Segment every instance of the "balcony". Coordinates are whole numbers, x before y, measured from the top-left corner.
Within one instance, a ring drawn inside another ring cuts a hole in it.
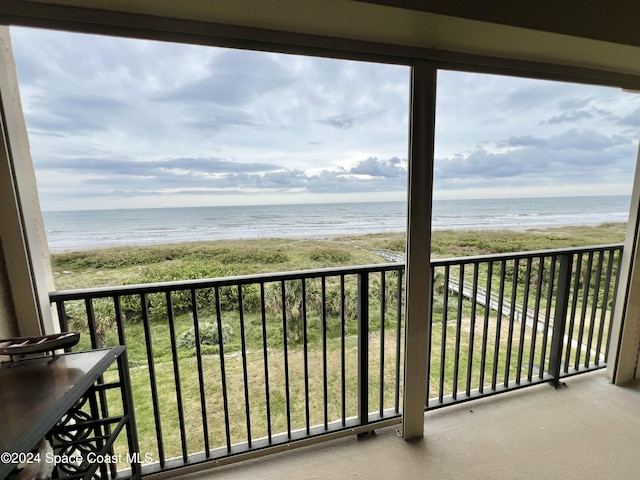
[[[350,479],[354,478],[513,479],[579,478],[590,479],[617,478],[637,478],[637,446],[640,441],[640,383],[636,382],[624,387],[611,385],[602,371],[566,379],[567,388],[557,390],[545,385],[427,413],[424,424],[425,438],[410,442],[401,441],[394,427],[377,430],[376,435],[365,439],[346,438],[269,457],[201,472],[187,478],[194,480],[232,480],[241,478],[280,479],[316,478]]]
[[[481,452],[488,435],[496,451],[482,458],[481,465],[501,465],[500,456],[516,450],[523,461],[545,453],[535,447],[542,426],[557,433],[573,414],[556,421],[541,406],[562,398],[568,403],[555,406],[559,412],[576,408],[576,391],[591,397],[584,411],[596,408],[604,388],[601,373],[568,378],[605,368],[622,248],[621,244],[604,246],[432,260],[431,318],[425,399],[425,441],[408,444],[397,441],[394,426],[401,422],[404,356],[404,264],[398,263],[56,292],[49,297],[57,309],[64,329],[85,323],[88,334],[85,347],[98,347],[109,341],[128,345],[140,450],[155,459],[142,467],[145,474],[217,465],[343,436],[378,431],[377,439],[349,444],[357,457],[364,445],[398,451],[398,458],[419,457],[416,468],[434,468],[422,456],[438,463],[431,453],[434,434],[468,446],[472,450],[445,448],[444,458],[457,458],[471,452]],[[304,455],[313,456],[339,449],[338,457],[349,463],[344,441]],[[568,429],[566,446],[590,437]],[[518,444],[515,433],[531,436],[533,447]],[[507,392],[500,400],[488,401],[483,398]],[[610,387],[611,399],[626,392]],[[110,338],[104,319],[110,320],[114,330]],[[483,435],[463,434],[467,426]],[[376,462],[364,462],[362,469],[375,468]],[[567,382],[571,388],[555,390],[543,383],[562,388]]]

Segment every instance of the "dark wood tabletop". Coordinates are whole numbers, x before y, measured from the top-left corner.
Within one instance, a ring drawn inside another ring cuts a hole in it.
[[[126,348],[121,346],[107,349],[64,354],[56,357],[46,357],[22,360],[18,362],[7,362],[0,364],[0,452],[27,452],[35,447],[60,418],[94,383]],[[0,480],[9,474],[16,465],[0,462]]]

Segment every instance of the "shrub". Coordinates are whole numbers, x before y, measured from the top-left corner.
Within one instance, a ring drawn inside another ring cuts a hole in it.
[[[358,294],[357,287],[345,283],[344,296],[344,316],[346,321],[352,321],[357,319],[358,309]],[[326,307],[328,316],[333,316],[342,317],[342,302],[341,289],[339,284],[333,285],[327,287],[327,298]]]
[[[239,251],[227,251],[217,256],[217,260],[226,264],[275,264],[288,262],[289,258],[288,255],[279,249],[275,250],[250,248]]]
[[[68,252],[52,255],[52,266],[70,269],[114,269],[165,261],[171,259],[179,254],[179,248],[168,246],[161,247],[149,246],[128,246],[105,249],[99,249],[88,252]]]
[[[345,264],[351,261],[352,256],[351,253],[336,249],[318,249],[313,251],[310,255],[311,260],[325,264]]]
[[[287,340],[289,343],[296,344],[300,343],[303,339],[302,294],[302,280],[290,280],[285,282],[284,301],[283,306],[281,285],[278,283],[269,284],[265,292],[265,308],[268,312],[282,315],[283,308],[285,313],[287,325]],[[306,302],[305,305],[308,310],[320,308],[321,298],[319,286],[319,281],[316,279],[307,279],[305,283]]]
[[[215,278],[233,276],[233,271],[227,267],[215,264],[211,265],[190,263],[165,266],[146,269],[138,283],[157,283],[195,279]],[[148,295],[148,314],[151,321],[163,321],[168,317],[165,293],[154,293]],[[189,289],[172,291],[171,298],[174,314],[178,315],[190,312],[193,308],[191,294]],[[238,287],[220,287],[219,295],[221,310],[225,311],[238,310]],[[259,289],[257,285],[249,285],[242,288],[244,311],[253,312],[259,309],[260,302]],[[141,320],[141,311],[139,295],[123,297],[123,309],[127,319],[136,320]],[[199,309],[214,310],[216,304],[214,288],[203,288],[197,290],[196,297]]]
[[[385,305],[388,307],[397,303],[398,299],[398,273],[394,271],[385,273],[385,289],[384,293]],[[382,286],[380,277],[376,275],[370,277],[370,282],[369,286],[370,290],[370,295],[378,301],[382,298]]]
[[[94,317],[94,323],[97,348],[103,348],[107,346],[107,334],[116,324],[114,306],[108,299],[96,299],[92,302]],[[67,318],[70,329],[89,332],[89,325],[86,307],[84,302],[70,302],[66,309]]]
[[[217,324],[210,322],[203,322],[199,324],[199,339],[201,345],[219,345],[219,336]],[[196,348],[196,342],[195,327],[191,327],[190,329],[182,333],[177,340],[177,345],[182,348]],[[222,341],[224,345],[230,340],[233,334],[233,328],[227,323],[222,321]]]

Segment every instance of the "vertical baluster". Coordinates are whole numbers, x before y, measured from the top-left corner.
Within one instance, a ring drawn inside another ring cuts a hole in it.
[[[548,338],[551,318],[551,313],[553,293],[555,281],[555,275],[557,256],[552,256],[550,265],[549,282],[547,294],[547,300],[545,312],[544,334],[542,338],[541,363],[540,365],[539,378],[543,380],[545,369]]]
[[[620,276],[620,270],[622,262],[622,248],[617,248],[618,257],[616,268],[615,283],[613,291],[614,293],[611,302],[611,311],[609,317],[609,325],[608,329],[606,346],[605,351],[605,362],[607,362],[609,357],[610,342],[609,339],[611,339],[611,333],[613,325],[613,321],[615,310],[616,300],[618,291]]]
[[[119,345],[126,345],[126,338],[124,328],[123,315],[121,302],[121,298],[118,294],[113,297],[115,319],[117,328]]]
[[[544,271],[545,257],[540,256],[539,259],[538,276],[537,281],[535,302],[534,311],[534,317],[532,331],[531,344],[529,360],[529,366],[527,378],[530,383],[532,381],[534,365],[535,365],[535,357],[537,334],[539,323],[540,307],[542,292]]]
[[[164,468],[165,462],[165,456],[159,406],[158,394],[153,353],[150,325],[148,312],[149,308],[147,294],[140,294],[141,303],[142,317],[146,346],[148,367],[154,415],[156,435],[158,449],[160,469]]]
[[[496,328],[493,363],[491,387],[495,392],[497,382],[497,378],[499,366],[499,359],[502,321],[504,302],[505,279],[506,267],[506,260],[502,260],[501,265],[497,312],[496,319]]]
[[[484,388],[484,384],[486,365],[487,346],[488,340],[489,321],[491,306],[490,308],[493,267],[493,262],[489,261],[487,264],[486,292],[485,296],[484,319],[483,327],[482,348],[480,372],[479,385],[479,392],[483,394]]]
[[[304,389],[305,399],[305,423],[307,436],[310,432],[310,417],[309,394],[309,380],[308,357],[308,343],[307,320],[306,293],[306,279],[302,278],[301,283],[302,291],[301,289],[302,329],[303,351]]]
[[[439,391],[438,398],[441,405],[443,402],[444,396],[445,376],[446,354],[447,325],[448,323],[448,298],[450,274],[450,267],[447,263],[445,267],[443,295],[442,329],[441,336],[440,368],[439,377]]]
[[[121,299],[119,295],[112,296],[112,298],[114,305],[114,312],[118,337],[118,345],[126,345],[126,341],[124,329],[123,317],[121,303]],[[117,476],[117,466],[114,461],[110,465],[111,477],[114,478]],[[103,417],[108,415],[106,406],[106,397],[105,399]],[[123,408],[126,409],[124,398],[122,400]],[[110,454],[113,454],[113,446],[110,449]],[[136,470],[133,464],[131,466],[132,470]],[[126,358],[126,352],[123,352],[124,358]],[[119,362],[124,361],[119,358]]]
[[[262,331],[263,360],[265,376],[265,400],[266,412],[267,436],[270,446],[272,442],[272,425],[270,401],[270,378],[269,371],[268,348],[267,326],[265,300],[265,289],[264,282],[260,282],[259,286],[260,296],[261,325]]]
[[[607,270],[604,285],[604,289],[598,335],[594,363],[598,366],[600,363],[601,351],[608,309],[609,295],[609,290],[612,278],[613,262],[613,250],[608,250]],[[604,255],[604,252],[600,253]]]
[[[401,376],[401,371],[400,367],[401,359],[401,354],[402,314],[402,303],[403,281],[403,274],[404,270],[397,270],[398,279],[397,280],[396,305],[396,357],[395,388],[395,413],[399,413],[400,386]],[[427,374],[427,389],[429,383]],[[428,401],[428,394],[426,398]]]
[[[457,399],[458,386],[461,350],[460,352],[461,341],[462,321],[462,316],[463,300],[464,296],[463,292],[464,288],[464,264],[460,264],[459,268],[458,289],[457,316],[456,325],[455,348],[454,364],[453,387],[452,395],[454,400]]]
[[[589,327],[589,332],[587,346],[585,353],[585,360],[584,365],[587,369],[589,367],[591,350],[592,348],[595,325],[598,303],[600,296],[600,288],[602,276],[603,259],[604,254],[601,250],[598,254],[598,258],[596,270],[596,278],[593,292],[592,301],[591,317]]]
[[[532,258],[528,258],[526,263],[523,299],[523,306],[521,324],[519,342],[518,351],[517,368],[516,383],[519,385],[521,381],[522,373],[522,368],[524,352],[524,345],[527,325],[529,316],[528,307],[530,288],[531,276]],[[534,329],[536,323],[532,323]]]
[[[87,318],[87,323],[90,337],[91,345],[91,349],[103,348],[103,345],[98,346],[96,327],[95,314],[92,299],[87,297],[85,300],[85,307]]]
[[[582,253],[578,253],[575,265],[576,265],[575,269],[573,291],[572,295],[571,312],[569,318],[569,327],[567,337],[567,346],[565,354],[564,368],[564,372],[568,374],[569,366],[571,363],[571,354],[573,350],[573,346],[574,342],[573,338],[575,323],[575,317],[577,309],[580,287],[579,289],[581,272],[582,258],[583,258]]]
[[[129,422],[126,431],[127,445],[131,452],[140,452],[137,430],[131,427],[137,425],[135,415],[135,410],[132,395],[131,379],[128,370],[129,361],[126,348],[118,359],[118,373],[121,384],[120,393],[120,397],[123,415],[129,417]],[[131,478],[141,478],[141,466],[139,461],[130,461],[131,474]],[[114,475],[112,474],[111,478],[117,478],[117,473]]]
[[[92,298],[85,298],[85,308],[87,316],[87,321],[92,347],[93,349],[106,347],[106,330],[103,334],[104,336],[98,342],[98,326],[96,320],[94,307]],[[91,403],[92,417],[109,418],[106,394],[104,390],[100,390],[96,395],[91,397]],[[100,437],[102,434],[99,424],[93,427],[95,437]],[[98,451],[102,450],[104,443],[100,438],[96,444]],[[112,476],[117,472],[114,464],[110,462],[109,466]],[[111,430],[111,426],[107,424],[104,427],[106,435],[110,435]],[[107,470],[105,465],[101,465],[100,469],[103,476],[107,475]],[[98,378],[97,383],[101,385],[105,382],[102,375]],[[110,448],[108,453],[112,454],[114,449]],[[98,407],[101,413],[98,415]],[[96,299],[97,302],[103,299]]]
[[[183,462],[186,463],[188,458],[187,447],[187,443],[181,390],[181,386],[179,370],[178,354],[175,336],[175,329],[174,314],[171,291],[166,291],[165,294],[168,319],[169,333],[172,353],[172,357],[174,376],[174,381],[178,414],[179,428]]]
[[[384,384],[385,377],[384,373],[385,367],[385,330],[386,308],[386,275],[385,270],[381,272],[380,303],[380,360],[379,383],[379,413],[380,417],[384,417],[384,390],[385,382]]]
[[[362,272],[358,274],[358,418],[360,426],[368,424],[369,380],[369,281],[368,272]]]
[[[345,279],[344,275],[340,275],[340,309],[341,331],[341,414],[342,426],[346,426],[346,352],[345,337],[346,333],[345,298]]]
[[[560,378],[563,348],[571,283],[571,278],[572,256],[569,254],[564,254],[558,257],[559,263],[559,271],[557,281],[557,294],[556,299],[553,325],[552,342],[549,360],[549,373],[554,379],[553,383],[557,387],[561,385]],[[554,265],[556,260],[554,257]]]
[[[466,392],[467,397],[469,397],[471,393],[472,376],[473,368],[473,359],[475,338],[476,318],[478,293],[479,263],[475,262],[473,265],[474,270],[473,273],[472,296],[471,307],[470,330],[469,339],[468,360],[467,367]]]
[[[248,376],[247,353],[244,315],[243,294],[243,289],[241,284],[238,284],[237,288],[239,320],[240,324],[241,348],[242,360],[243,378],[246,422],[247,440],[248,447],[252,448],[251,420],[250,409],[250,396]]]
[[[291,440],[291,414],[290,391],[289,366],[288,365],[288,341],[287,334],[288,330],[286,308],[286,288],[285,281],[281,279],[281,302],[282,310],[283,332],[283,353],[284,363],[285,385],[285,398],[286,406],[287,428],[287,438]]]
[[[201,416],[203,429],[203,437],[205,453],[205,457],[209,458],[210,454],[210,450],[208,428],[208,423],[206,405],[206,401],[204,377],[201,348],[201,343],[199,327],[199,313],[196,290],[191,288],[190,293],[192,318],[194,329],[197,367],[198,373],[198,378],[200,401]],[[219,336],[221,336],[223,332],[219,332]]]
[[[583,277],[583,295],[579,329],[575,361],[574,366],[576,370],[579,370],[582,346],[584,331],[586,320],[588,300],[591,281],[591,272],[593,264],[593,251],[588,254],[586,271]]]
[[[68,321],[68,317],[66,313],[65,302],[64,300],[56,300],[56,305],[60,326],[62,332],[69,332]]]
[[[224,345],[222,335],[218,335],[219,356],[221,377],[221,384],[223,400],[223,404],[225,424],[225,429],[227,453],[231,453],[231,441],[230,422],[226,376]],[[214,290],[216,309],[216,320],[218,332],[223,332],[222,326],[221,305],[219,287],[216,285]]]
[[[513,339],[517,294],[518,283],[519,265],[519,259],[516,258],[514,261],[513,280],[512,280],[510,305],[509,326],[507,344],[507,351],[505,365],[504,386],[508,388],[510,374]]]
[[[61,332],[64,333],[69,331],[68,321],[68,317],[66,313],[66,307],[65,309],[66,302],[58,298],[55,302],[59,321],[60,325]],[[72,347],[65,347],[64,352],[68,353],[72,351]]]
[[[324,406],[323,410],[324,426],[325,430],[328,430],[328,400],[328,370],[327,347],[327,319],[326,296],[326,276],[321,276],[321,319],[322,339],[323,387],[323,392]]]

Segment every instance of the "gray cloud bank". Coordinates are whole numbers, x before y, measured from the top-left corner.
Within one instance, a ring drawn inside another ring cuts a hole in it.
[[[140,161],[86,158],[79,158],[70,160],[52,160],[40,166],[41,171],[58,171],[70,176],[80,173],[91,175],[84,183],[93,186],[92,195],[99,196],[123,195],[121,196],[186,194],[195,195],[210,194],[275,193],[341,193],[345,191],[360,192],[400,191],[406,188],[406,161],[395,158],[384,160],[369,158],[349,169],[323,170],[316,174],[310,174],[300,169],[287,169],[271,164],[257,164],[228,161],[212,158],[187,158],[157,161]],[[87,197],[87,191],[78,191],[80,196]],[[68,192],[73,197],[75,192]]]

